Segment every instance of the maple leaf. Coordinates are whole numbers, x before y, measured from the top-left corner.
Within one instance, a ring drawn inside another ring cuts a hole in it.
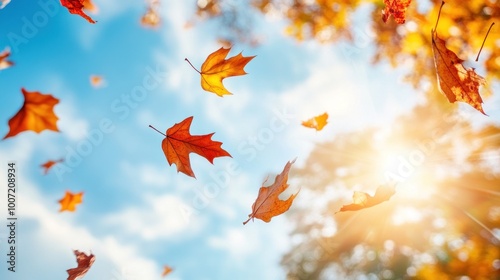
[[[59,131],[56,123],[58,118],[53,111],[54,106],[59,103],[58,99],[49,94],[42,94],[36,91],[32,92],[26,91],[23,87],[21,90],[24,96],[24,103],[21,108],[8,122],[10,130],[4,137],[4,139],[14,136],[21,132],[29,130],[39,133],[46,129],[55,131]]]
[[[7,46],[0,54],[0,70],[2,70],[10,67],[15,64],[14,63],[10,61],[7,60],[7,59],[10,55],[10,50]]]
[[[353,202],[354,203],[342,206],[340,210],[335,213],[346,211],[355,211],[366,208],[374,206],[390,199],[395,193],[395,188],[394,184],[389,186],[379,186],[376,191],[374,196],[364,192],[355,191],[353,195]]]
[[[193,118],[193,116],[187,118],[180,123],[177,123],[166,131],[166,134],[164,134],[152,126],[149,126],[166,137],[162,142],[162,149],[170,166],[174,163],[177,167],[177,171],[195,178],[195,176],[190,165],[189,154],[193,152],[201,156],[206,158],[209,162],[213,164],[213,159],[217,157],[231,156],[228,152],[221,148],[222,142],[213,141],[211,138],[214,133],[212,133],[205,135],[191,135],[189,131]]]
[[[61,205],[61,210],[60,208],[59,212],[65,211],[69,211],[74,212],[76,209],[76,205],[82,203],[82,200],[83,192],[77,193],[70,193],[72,192],[66,190],[65,195],[62,199],[58,201]]]
[[[384,4],[386,5],[385,9],[382,12],[382,20],[386,23],[391,14],[392,16],[393,14],[395,22],[399,24],[404,24],[405,22],[405,13],[411,2],[411,0],[384,0]]]
[[[486,115],[482,107],[483,102],[479,92],[479,86],[484,85],[486,82],[484,78],[476,73],[474,69],[466,69],[463,65],[464,60],[460,59],[455,53],[446,47],[446,41],[438,37],[436,30],[437,24],[439,20],[439,15],[435,28],[431,31],[432,43],[432,47],[438,83],[438,87],[440,92],[445,95],[450,103],[458,101],[467,103],[477,110]],[[441,9],[444,3],[442,2]]]
[[[91,267],[93,264],[95,260],[95,256],[93,254],[87,255],[84,253],[77,250],[74,250],[74,255],[75,253],[77,263],[77,267],[76,268],[72,268],[67,270],[68,276],[67,280],[74,280],[82,278],[88,271]]]
[[[54,160],[56,161],[50,160],[41,165],[42,168],[44,168],[44,174],[47,174],[48,172],[55,164],[60,163],[64,161],[64,159],[60,159],[58,160]]]
[[[252,207],[252,213],[248,215],[249,219],[242,223],[245,224],[252,219],[257,218],[262,220],[267,223],[271,221],[272,217],[276,216],[288,211],[294,199],[298,193],[293,194],[286,200],[280,200],[279,195],[287,189],[289,185],[287,183],[289,170],[291,166],[296,160],[289,162],[287,162],[282,173],[276,176],[275,181],[271,186],[266,187],[262,186],[259,190],[258,196]],[[267,181],[266,179],[263,184]]]
[[[202,65],[201,72],[199,71],[191,64],[187,58],[185,59],[201,76],[201,85],[204,90],[215,93],[219,96],[228,95],[232,94],[223,86],[222,80],[228,77],[248,74],[244,70],[244,68],[248,62],[256,56],[244,57],[240,52],[238,55],[225,59],[231,48],[226,49],[222,47],[220,49],[210,54]]]
[[[309,128],[314,128],[318,131],[322,130],[325,125],[327,124],[328,115],[325,111],[325,113],[321,115],[319,115],[308,120],[302,122],[302,125]]]
[[[164,277],[171,273],[174,270],[169,266],[166,265],[165,264],[164,269],[162,273],[162,277]]]
[[[62,6],[66,7],[71,14],[78,14],[89,22],[91,23],[95,23],[95,21],[81,10],[86,7],[84,5],[85,0],[60,0]]]

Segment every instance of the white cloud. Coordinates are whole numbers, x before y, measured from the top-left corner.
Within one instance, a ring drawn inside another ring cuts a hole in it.
[[[77,141],[81,140],[85,138],[89,129],[89,123],[84,119],[78,116],[77,110],[68,97],[64,101],[57,105],[54,110],[59,119],[58,124],[59,130],[72,141]]]
[[[224,233],[220,236],[213,236],[209,238],[207,242],[211,247],[224,250],[228,252],[231,256],[240,260],[251,255],[259,250],[261,245],[258,239],[251,236],[249,236],[249,232],[252,232],[252,230],[245,229],[241,227],[237,228],[227,228]]]
[[[132,182],[136,184],[140,184],[140,187],[143,188],[151,186],[158,187],[166,187],[169,183],[164,167],[161,168],[154,165],[144,163],[136,166],[133,165],[128,162],[122,162],[120,165],[123,174],[134,174],[131,180],[138,180],[138,182]]]
[[[145,197],[145,205],[137,207],[132,207],[107,216],[105,220],[107,224],[119,227],[134,235],[138,235],[147,240],[166,238],[183,233],[188,228],[192,229],[195,223],[190,223],[184,209],[190,209],[191,208],[178,198],[172,195],[154,196],[149,195]],[[134,221],[132,224],[130,221]]]

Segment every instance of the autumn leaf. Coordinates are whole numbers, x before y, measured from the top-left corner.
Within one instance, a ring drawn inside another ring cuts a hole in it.
[[[174,270],[169,266],[166,265],[165,264],[164,269],[162,273],[162,277],[164,277],[171,273]]]
[[[61,210],[60,208],[59,212],[65,211],[69,211],[74,212],[76,209],[76,205],[82,203],[82,200],[83,192],[77,193],[70,193],[72,192],[66,190],[65,195],[62,199],[58,201],[61,205]]]
[[[252,213],[248,215],[249,219],[242,223],[245,224],[252,219],[257,218],[262,220],[267,223],[271,221],[272,217],[276,216],[288,211],[294,199],[298,193],[293,194],[286,200],[280,200],[279,195],[285,191],[289,186],[287,183],[289,170],[290,170],[291,165],[296,161],[294,160],[285,165],[284,169],[281,174],[277,175],[273,184],[267,187],[262,186],[259,190],[258,196],[252,207]]]
[[[159,1],[157,0],[152,0],[150,4],[148,5],[146,13],[141,17],[141,25],[142,25],[146,27],[150,27],[155,28],[159,26],[161,21],[160,15],[158,11]]]
[[[72,268],[67,270],[68,276],[67,280],[72,280],[81,279],[86,274],[93,264],[95,260],[95,256],[93,254],[87,255],[84,253],[74,249],[74,253],[76,257],[77,264],[78,264],[76,268]]]
[[[41,165],[42,168],[44,168],[44,174],[47,174],[48,172],[55,164],[60,163],[64,161],[63,159],[58,159],[60,160],[54,160],[56,161],[50,160]]]
[[[436,29],[439,20],[439,14],[435,28],[431,31],[432,41],[432,47],[438,83],[439,91],[446,96],[449,102],[452,103],[458,101],[467,103],[482,113],[486,115],[482,107],[483,102],[479,92],[479,86],[484,85],[486,82],[484,78],[476,73],[474,69],[466,69],[463,65],[464,60],[460,59],[457,55],[446,47],[446,41],[438,37]],[[441,9],[444,4],[442,1]]]
[[[94,88],[98,88],[104,85],[104,80],[102,76],[96,75],[91,75],[90,78],[90,83]]]
[[[342,206],[340,210],[335,213],[341,212],[348,211],[355,211],[366,208],[374,206],[390,199],[395,193],[395,185],[390,185],[384,186],[384,185],[378,187],[376,191],[374,196],[364,192],[355,191],[353,195],[353,202],[354,203]]]
[[[15,64],[14,63],[10,61],[7,60],[7,59],[10,55],[10,50],[7,46],[0,54],[0,70],[2,70],[10,67]]]
[[[405,13],[411,2],[411,0],[384,0],[384,4],[386,5],[385,9],[382,12],[382,20],[387,23],[388,18],[392,15],[394,16],[394,20],[399,24],[404,24],[405,22]]]
[[[62,6],[66,7],[71,14],[78,14],[89,22],[91,23],[95,23],[95,21],[86,14],[84,13],[82,9],[85,8],[84,4],[85,0],[60,0],[62,5]]]
[[[24,96],[24,103],[21,108],[8,122],[10,130],[4,137],[4,139],[14,136],[24,131],[31,130],[38,133],[46,129],[48,130],[59,131],[56,123],[58,118],[53,111],[54,106],[59,103],[58,99],[49,94],[42,94],[36,91],[32,92],[26,91],[23,87],[21,90]]]
[[[309,128],[313,128],[317,130],[318,131],[322,130],[325,125],[327,124],[328,115],[325,111],[325,113],[321,115],[319,115],[308,120],[302,122],[302,125]]]
[[[232,94],[223,86],[222,80],[228,77],[248,74],[244,70],[244,68],[248,62],[256,56],[244,57],[240,52],[238,55],[225,59],[231,48],[226,49],[222,47],[220,49],[210,54],[202,65],[200,73],[189,61],[187,58],[185,59],[201,76],[201,85],[204,90],[215,93],[219,96],[228,95]]]
[[[177,171],[192,177],[195,177],[190,165],[189,154],[193,152],[201,156],[206,158],[209,162],[213,164],[213,159],[217,157],[231,156],[228,152],[221,148],[222,142],[213,141],[211,138],[214,133],[212,133],[205,135],[191,135],[189,131],[193,118],[192,116],[187,118],[180,123],[177,123],[166,131],[166,135],[150,125],[150,127],[166,137],[162,142],[162,149],[170,166],[174,163],[177,167]]]

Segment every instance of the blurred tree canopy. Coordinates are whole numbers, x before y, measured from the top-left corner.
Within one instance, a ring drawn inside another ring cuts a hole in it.
[[[197,0],[197,16],[202,19],[219,21],[221,25],[221,41],[259,44],[258,31],[252,25],[252,18],[262,15],[287,19],[288,23],[285,33],[299,40],[316,40],[322,43],[348,42],[354,45],[359,40],[356,16],[368,16],[369,30],[374,46],[372,64],[387,60],[394,68],[402,65],[410,69],[404,78],[428,101],[386,126],[369,128],[361,131],[337,135],[329,142],[316,144],[303,169],[291,171],[291,183],[302,186],[300,197],[289,211],[288,216],[295,229],[290,238],[294,245],[281,261],[289,279],[500,279],[500,127],[494,124],[472,125],[469,116],[458,113],[438,91],[431,41],[431,30],[435,25],[441,0],[413,0],[406,14],[406,23],[398,26],[391,17],[386,24],[382,20],[383,0],[252,0],[248,1],[220,0]],[[498,0],[475,0],[467,1],[449,0],[443,7],[437,31],[440,37],[447,41],[447,47],[467,62],[466,66],[474,66],[490,85],[500,79],[500,4]],[[397,182],[396,193],[389,201],[368,209],[355,212],[335,213],[343,204],[349,204],[354,190],[374,193],[378,184]],[[485,43],[479,62],[473,63],[491,22],[497,22]],[[480,93],[486,98],[492,89],[487,88]]]
[[[198,0],[196,5],[198,18],[219,21],[221,26],[219,37],[223,42],[230,43],[238,42],[258,44],[260,38],[257,30],[252,26],[252,19],[262,14],[271,17],[285,18],[289,23],[285,33],[299,40],[313,39],[325,43],[334,43],[345,41],[356,44],[358,40],[366,40],[355,33],[360,29],[355,19],[355,15],[369,16],[371,36],[374,40],[375,51],[373,55],[373,62],[388,61],[395,67],[399,65],[410,66],[412,70],[405,77],[415,88],[420,90],[433,100],[442,98],[437,92],[437,88],[430,34],[436,22],[441,0],[413,0],[406,13],[406,23],[398,26],[391,17],[385,24],[382,20],[383,0],[252,0],[246,1],[224,0]],[[500,5],[497,0],[473,0],[469,1],[449,0],[443,8],[437,30],[439,36],[447,41],[447,46],[461,58],[472,62],[476,57],[491,22],[500,23]],[[486,41],[479,61],[472,64],[489,82],[500,79],[500,27],[495,25]],[[486,90],[486,95],[490,90]]]

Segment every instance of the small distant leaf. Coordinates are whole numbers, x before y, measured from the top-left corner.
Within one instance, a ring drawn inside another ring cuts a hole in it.
[[[102,76],[96,75],[91,75],[90,78],[90,83],[94,88],[98,88],[103,86],[104,84],[104,80]]]
[[[177,123],[166,131],[166,134],[160,133],[166,137],[162,142],[162,149],[170,166],[174,163],[177,167],[177,171],[192,177],[195,177],[190,165],[189,154],[193,152],[205,158],[212,164],[215,157],[231,156],[228,152],[221,148],[222,142],[213,141],[211,138],[214,133],[212,133],[205,135],[191,135],[189,131],[193,118],[192,116],[187,118],[180,123]],[[157,129],[151,126],[150,127],[156,130]]]
[[[395,185],[387,185],[378,187],[374,196],[364,192],[355,191],[353,195],[353,203],[351,204],[342,206],[338,212],[351,211],[355,211],[366,208],[374,206],[390,199],[395,193]]]
[[[58,99],[49,94],[42,94],[39,92],[30,92],[22,88],[21,90],[24,96],[24,103],[20,110],[10,119],[8,123],[10,129],[3,139],[15,136],[19,133],[29,130],[39,133],[44,130],[48,130],[59,131],[56,123],[58,118],[53,111],[55,105],[59,103]]]
[[[237,76],[248,74],[244,71],[244,68],[248,62],[256,56],[244,57],[241,53],[226,60],[226,57],[231,49],[231,48],[226,49],[222,47],[218,50],[210,54],[202,65],[200,73],[193,65],[193,68],[201,74],[201,85],[204,90],[215,93],[219,96],[228,95],[232,95],[224,86],[222,82],[226,77]],[[190,62],[186,58],[186,61]]]
[[[164,269],[162,273],[162,277],[164,277],[171,273],[174,270],[169,266],[166,265],[165,264]]]
[[[48,172],[55,164],[60,163],[64,161],[63,159],[58,159],[60,160],[54,160],[56,161],[50,160],[41,165],[42,168],[44,168],[44,174],[47,174]]]
[[[294,160],[286,164],[282,173],[276,176],[275,181],[271,186],[266,187],[262,186],[259,190],[258,196],[252,207],[252,213],[248,215],[249,219],[242,223],[245,224],[252,219],[257,218],[262,220],[267,223],[271,221],[272,217],[276,216],[288,211],[294,199],[298,193],[292,195],[286,200],[280,200],[279,195],[285,191],[289,186],[287,183],[289,170],[290,170],[291,165],[296,161]]]
[[[0,54],[0,70],[6,69],[10,67],[15,64],[12,62],[7,60],[7,59],[10,55],[10,50],[7,46]]]
[[[382,18],[384,22],[387,22],[388,18],[392,15],[394,16],[394,20],[399,24],[404,24],[406,19],[405,18],[405,13],[411,2],[411,0],[384,0],[384,4],[386,5],[385,9],[382,12]]]
[[[66,7],[71,14],[75,14],[79,15],[91,23],[95,23],[96,22],[81,10],[85,7],[84,4],[85,0],[60,0],[62,5],[62,6]]]
[[[77,205],[83,202],[82,201],[83,192],[77,193],[73,193],[69,191],[65,191],[65,195],[62,199],[58,201],[60,203],[61,207],[59,211],[60,212],[65,211],[69,211],[74,212],[76,209],[76,205]]]
[[[327,124],[328,114],[325,112],[324,114],[314,117],[306,121],[302,122],[302,125],[309,128],[313,128],[317,130],[318,131],[322,130],[325,125]]]
[[[76,257],[77,264],[78,264],[76,268],[72,268],[67,270],[68,276],[67,280],[75,280],[83,278],[93,264],[95,260],[95,256],[93,254],[87,255],[84,253],[77,250],[73,250]]]
[[[141,17],[141,24],[146,27],[150,27],[155,28],[159,26],[161,21],[160,15],[158,11],[159,4],[159,0],[152,0],[150,4],[148,5],[146,13]]]
[[[12,1],[10,0],[0,0],[0,9],[2,9]]]

